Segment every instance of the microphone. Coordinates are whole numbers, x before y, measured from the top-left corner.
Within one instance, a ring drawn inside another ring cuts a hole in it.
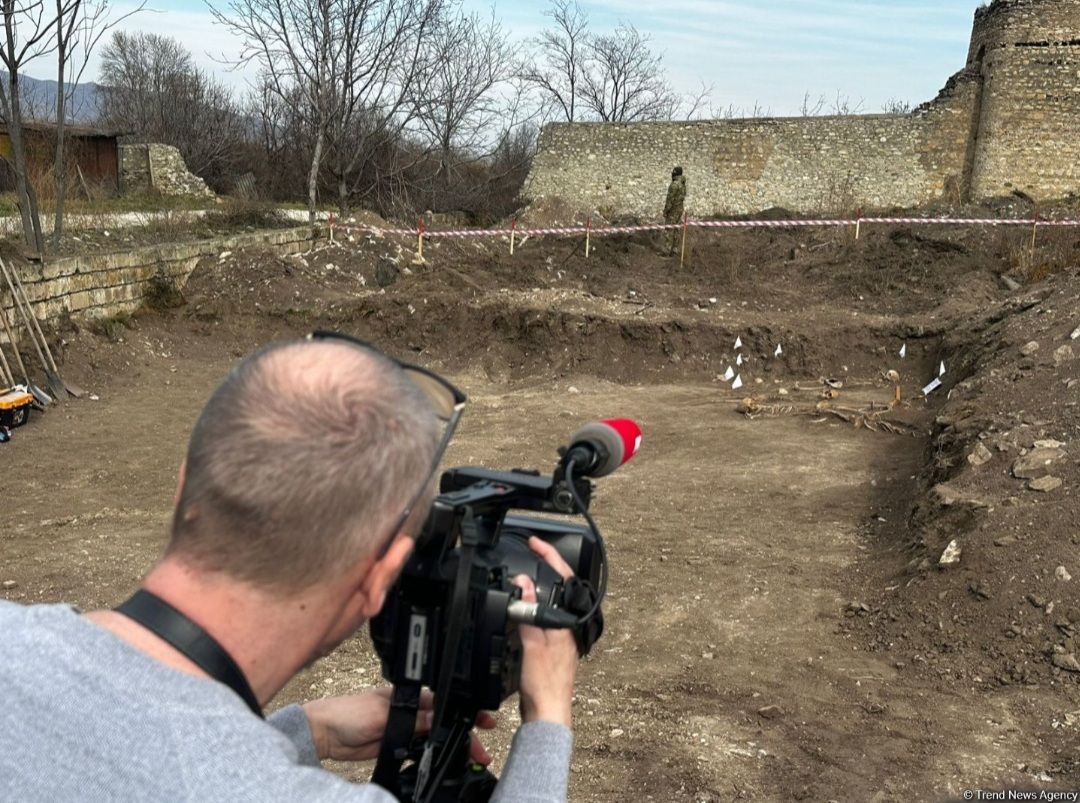
[[[571,436],[570,445],[564,448],[561,463],[565,466],[572,460],[575,465],[575,474],[584,477],[601,477],[610,474],[634,456],[641,445],[642,433],[638,424],[629,419],[609,419],[587,424]]]

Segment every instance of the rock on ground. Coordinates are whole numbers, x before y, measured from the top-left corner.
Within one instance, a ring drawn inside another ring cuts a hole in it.
[[[1059,478],[1048,475],[1037,479],[1031,480],[1028,485],[1029,490],[1045,493],[1056,490],[1062,486],[1063,481]]]
[[[1037,448],[1015,460],[1012,470],[1013,476],[1019,479],[1035,479],[1048,475],[1052,465],[1065,457],[1065,453],[1061,449]]]

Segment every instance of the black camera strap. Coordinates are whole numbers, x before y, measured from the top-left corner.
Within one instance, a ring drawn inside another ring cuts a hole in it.
[[[403,763],[407,759],[414,736],[422,689],[420,683],[405,683],[395,684],[392,694],[388,721],[371,781],[382,787],[400,799],[402,795],[401,781],[400,776]]]
[[[126,616],[149,630],[176,649],[216,680],[231,688],[259,718],[263,716],[260,705],[245,676],[228,652],[205,630],[187,616],[151,592],[140,589],[130,598],[113,610]]]

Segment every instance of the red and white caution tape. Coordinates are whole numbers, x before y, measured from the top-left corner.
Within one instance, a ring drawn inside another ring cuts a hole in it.
[[[909,225],[1058,227],[1080,227],[1080,219],[1064,220],[997,218],[939,218],[897,217],[861,218],[853,219],[704,220],[688,220],[684,223],[597,227],[583,226],[532,228],[429,230],[419,227],[413,229],[395,228],[389,229],[367,226],[330,223],[335,230],[347,232],[352,231],[381,236],[401,236],[431,238],[510,238],[512,231],[519,243],[528,237],[555,236],[602,236],[679,230],[684,227],[706,229],[770,229],[824,227],[859,227],[873,225]]]

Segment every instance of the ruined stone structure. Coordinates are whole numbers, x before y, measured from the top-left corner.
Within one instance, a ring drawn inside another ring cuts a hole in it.
[[[751,213],[771,207],[821,213],[911,206],[942,197],[958,201],[994,197],[1021,190],[1038,199],[1060,198],[1080,190],[1080,0],[998,0],[978,10],[966,67],[951,78],[937,98],[906,115],[873,115],[690,122],[551,124],[545,127],[524,194],[533,201],[552,196],[603,213],[659,217],[671,166],[683,164],[689,179],[688,213],[695,216]]]
[[[123,194],[143,194],[153,191],[166,196],[190,196],[211,199],[216,197],[203,180],[189,171],[178,149],[172,146],[158,143],[121,144],[119,153],[120,169],[120,189]]]

